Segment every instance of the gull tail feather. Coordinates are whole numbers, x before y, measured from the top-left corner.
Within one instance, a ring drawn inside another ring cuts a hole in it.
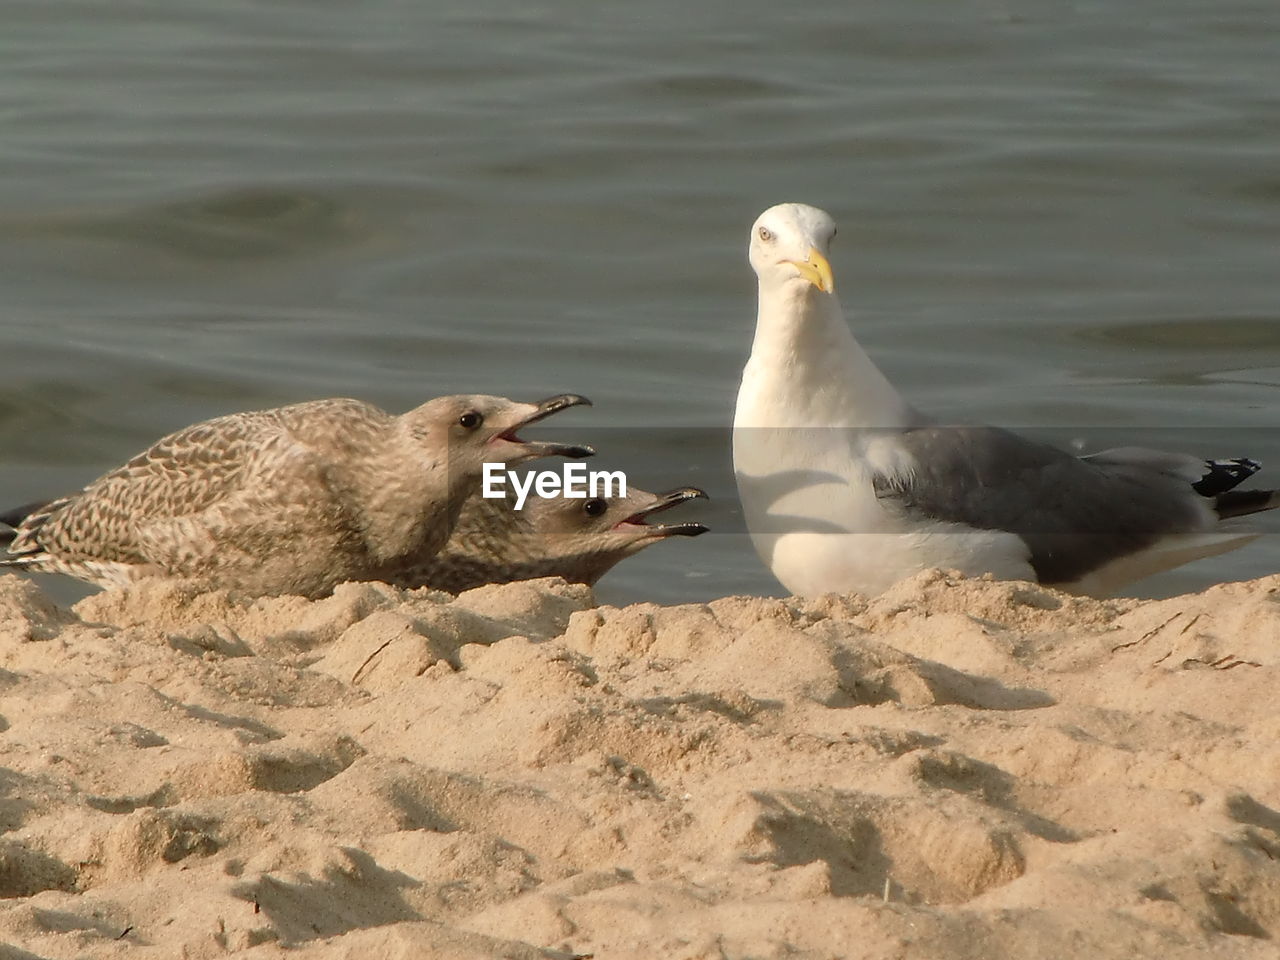
[[[42,500],[32,502],[0,512],[0,523],[16,529],[32,515],[49,507],[56,501],[49,501]]]
[[[1280,507],[1280,490],[1233,490],[1216,495],[1214,508],[1219,518],[1223,520],[1262,512]]]
[[[20,556],[7,558],[1,562],[9,566],[26,566],[30,560],[31,543],[21,544],[24,533],[28,533],[42,525],[54,509],[69,501],[67,497],[51,501],[37,501],[29,503],[0,512],[0,547],[11,551],[16,541]]]
[[[48,557],[42,553],[37,555],[24,555],[16,557],[0,557],[0,569],[21,570],[35,570],[40,571]]]
[[[1190,562],[1222,554],[1242,546],[1257,538],[1258,534],[1244,533],[1212,532],[1214,533],[1173,534],[1161,539],[1146,550],[1120,557],[1074,582],[1054,585],[1069,592],[1099,597],[1112,595],[1119,589],[1134,581],[1166,571]]]

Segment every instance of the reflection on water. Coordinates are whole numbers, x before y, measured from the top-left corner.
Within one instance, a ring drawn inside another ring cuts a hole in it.
[[[69,236],[79,235],[106,242],[150,245],[182,258],[217,260],[251,260],[303,254],[310,248],[340,244],[351,235],[338,203],[322,195],[247,188],[225,194],[131,210],[122,216],[97,218],[62,224],[59,231]]]
[[[1280,354],[1280,314],[1271,317],[1209,316],[1193,318],[1166,318],[1121,320],[1091,328],[1081,325],[1078,336],[1126,346],[1192,352],[1199,354],[1209,351],[1224,353],[1247,351],[1250,358],[1256,361],[1258,356],[1254,351],[1266,351],[1272,360]]]
[[[1275,423],[1280,364],[1276,256],[1280,7],[1240,1],[1140,0],[1127,4],[870,5],[819,0],[802,10],[751,0],[725,11],[671,2],[577,7],[535,2],[326,5],[158,2],[68,5],[16,0],[0,37],[0,273],[5,380],[0,385],[0,492],[8,503],[75,488],[173,428],[219,413],[329,395],[355,395],[402,410],[433,394],[465,390],[534,397],[570,390],[592,396],[600,425],[727,427],[755,316],[745,230],[764,206],[795,199],[827,207],[842,224],[833,260],[859,337],[913,401],[948,418],[1089,432],[1117,427],[1141,445],[1155,428],[1214,428],[1213,454],[1253,455],[1252,430]],[[669,599],[777,589],[739,534],[714,534],[645,551],[603,581],[608,599]],[[640,443],[600,457],[630,462],[646,488],[692,483],[733,494],[729,459],[677,444]],[[1265,541],[1165,582],[1163,589],[1280,569],[1280,545]]]

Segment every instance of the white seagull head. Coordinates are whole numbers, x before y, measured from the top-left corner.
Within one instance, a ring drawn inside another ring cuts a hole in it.
[[[825,294],[834,293],[834,278],[828,258],[831,240],[837,234],[834,220],[823,210],[803,204],[783,203],[772,207],[762,213],[752,226],[749,248],[749,261],[763,285],[806,284]]]

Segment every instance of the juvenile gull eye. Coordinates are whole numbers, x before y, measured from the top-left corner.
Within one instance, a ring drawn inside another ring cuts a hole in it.
[[[765,242],[771,242],[774,238],[774,233],[762,225],[758,230],[759,239]]]
[[[468,429],[473,429],[479,426],[483,421],[483,416],[479,413],[475,411],[468,411],[460,416],[458,422],[461,427]]]
[[[590,517],[598,517],[607,511],[607,503],[602,499],[597,498],[586,501],[583,506],[584,513]]]

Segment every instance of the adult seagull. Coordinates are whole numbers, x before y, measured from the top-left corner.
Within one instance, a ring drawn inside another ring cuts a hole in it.
[[[1230,530],[1222,521],[1280,506],[1277,491],[1231,489],[1261,467],[1250,459],[1206,460],[1183,454],[1124,447],[1081,457],[994,427],[944,425],[916,410],[903,398],[855,340],[842,313],[827,252],[837,229],[827,212],[802,204],[781,204],[764,211],[752,228],[748,255],[759,285],[758,326],[738,395],[734,425],[734,467],[747,525],[757,551],[784,587],[800,596],[842,591],[877,594],[905,576],[933,567],[1047,583],[1078,593],[1106,595],[1129,581],[1241,546],[1258,535]]]

